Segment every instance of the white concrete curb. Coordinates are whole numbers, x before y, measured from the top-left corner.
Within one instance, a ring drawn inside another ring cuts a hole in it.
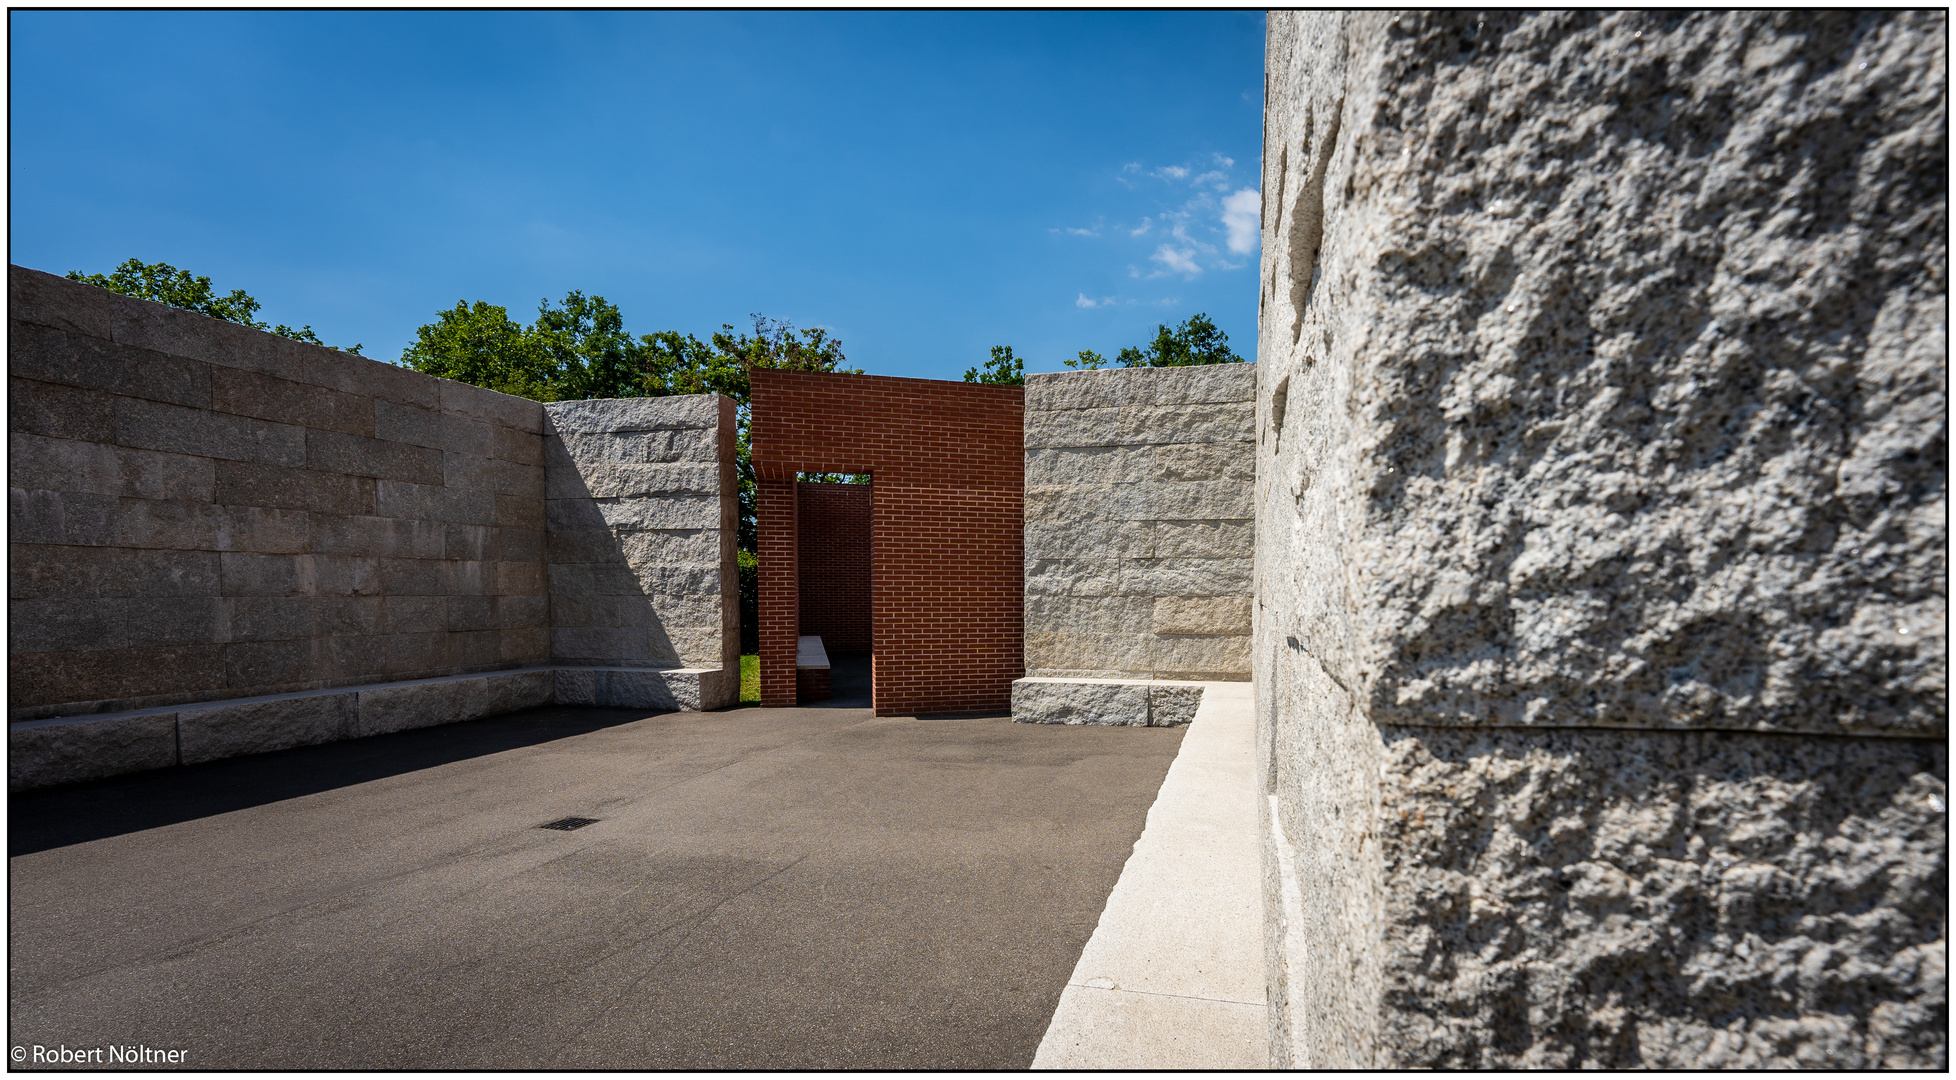
[[[1148,816],[1146,824],[1067,985],[1032,1064],[1033,1069],[1262,1069],[1269,1065],[1252,691],[1249,683],[1207,683],[1199,706]]]

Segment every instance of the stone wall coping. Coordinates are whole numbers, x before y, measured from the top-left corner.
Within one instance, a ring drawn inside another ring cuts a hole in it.
[[[179,706],[14,722],[9,729],[9,790],[19,791],[455,723],[555,705],[652,710],[659,713],[726,708],[738,698],[737,670],[553,664],[281,694],[236,698]]]
[[[1084,409],[1238,403],[1251,406],[1258,366],[1252,362],[1158,368],[1116,368],[1029,374],[1025,385],[1027,413],[1080,410]]]
[[[1250,684],[1168,680],[1026,677],[1012,683],[1012,717],[1014,722],[1159,727],[1181,726],[1189,723],[1209,691],[1219,686],[1232,686],[1231,694],[1247,694]]]

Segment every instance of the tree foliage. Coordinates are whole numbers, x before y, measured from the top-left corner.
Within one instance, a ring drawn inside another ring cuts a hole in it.
[[[750,452],[750,371],[757,369],[862,374],[861,369],[842,366],[846,359],[840,343],[821,328],[798,330],[792,323],[752,313],[754,335],[738,333],[727,323],[703,345],[695,337],[670,332],[645,336],[648,347],[655,338],[663,340],[663,351],[646,365],[646,393],[657,394],[721,393],[735,400],[738,409],[737,456],[740,508],[737,546],[750,551],[757,549],[757,491]]]
[[[324,346],[324,342],[306,325],[296,329],[283,325],[269,325],[252,319],[262,304],[240,289],[220,296],[207,276],[197,276],[166,263],[147,264],[131,257],[107,275],[70,271],[66,278],[141,299],[150,300],[298,340]],[[341,350],[358,354],[363,346],[356,344]]]
[[[841,343],[819,327],[801,331],[790,322],[753,314],[753,334],[739,332],[726,323],[706,341],[674,330],[634,336],[625,331],[620,310],[603,298],[572,291],[554,308],[547,298],[540,303],[536,322],[526,327],[512,320],[503,306],[462,301],[417,331],[416,341],[403,353],[400,363],[415,370],[541,401],[721,393],[738,405],[739,547],[754,551],[756,494],[748,437],[752,369],[862,373],[845,366]]]
[[[1160,324],[1155,338],[1145,349],[1130,346],[1120,350],[1114,362],[1124,367],[1156,367],[1189,366],[1245,362],[1229,348],[1227,335],[1204,313],[1197,313],[1175,328]],[[1067,367],[1075,369],[1097,369],[1109,365],[1106,358],[1090,350],[1082,350],[1077,358],[1063,361]]]
[[[435,322],[419,327],[415,341],[402,354],[400,365],[431,375],[467,383],[518,396],[548,401],[545,379],[536,362],[536,353],[529,342],[526,328],[508,318],[507,309],[479,301],[472,305],[464,301],[438,314]]]
[[[547,372],[555,400],[637,396],[642,393],[638,343],[624,330],[621,311],[600,296],[587,297],[573,289],[555,309],[544,300],[528,333],[542,371]]]
[[[702,364],[678,364],[658,372],[672,393],[720,392],[744,405],[749,401],[749,371],[759,369],[863,374],[860,369],[841,367],[845,359],[840,343],[819,327],[801,331],[785,320],[771,320],[758,313],[752,314],[754,335],[736,334],[731,324],[726,324],[710,338],[710,354]]]
[[[1015,356],[1011,346],[992,346],[990,359],[986,361],[982,372],[978,367],[969,368],[964,375],[964,382],[1005,385],[1024,385],[1023,359]]]
[[[602,297],[572,291],[554,308],[548,299],[541,301],[535,323],[527,327],[510,319],[504,306],[462,301],[416,331],[416,340],[403,353],[400,363],[415,370],[541,401],[644,395],[640,342],[624,331],[620,310]]]

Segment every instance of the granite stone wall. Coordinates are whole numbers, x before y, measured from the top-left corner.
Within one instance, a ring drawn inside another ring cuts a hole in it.
[[[715,670],[707,708],[731,703],[738,693],[738,588],[733,576],[737,503],[722,494],[736,490],[734,402],[718,395],[553,402],[546,405],[547,541],[551,657],[558,664]]]
[[[9,268],[10,718],[35,719],[485,670],[548,661],[541,405],[16,267]]]
[[[1255,365],[1232,364],[1185,368],[1113,369],[1028,376],[1026,387],[1026,664],[1028,677],[1247,681],[1249,665]]]
[[[1946,1066],[1946,17],[1941,13],[1463,13],[1272,13],[1269,18],[1256,467],[1255,664],[1265,811],[1273,1065],[1300,1067]]]
[[[1025,606],[1027,677],[1014,683],[1013,716],[1021,722],[1169,726],[1189,722],[1203,681],[1245,681],[1250,673],[1252,516],[1255,365],[1230,364],[1198,367],[1117,369],[1034,375],[1027,379]]]
[[[546,406],[10,266],[9,783],[29,787],[443,723],[552,702],[664,708],[717,708],[737,694],[737,591],[732,583],[735,501],[732,403],[713,396],[570,403]]]

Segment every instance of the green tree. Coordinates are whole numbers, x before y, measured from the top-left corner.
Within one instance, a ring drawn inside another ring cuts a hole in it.
[[[1024,385],[1023,359],[1014,356],[1012,346],[992,346],[991,358],[985,362],[984,370],[974,367],[966,370],[964,382],[1005,385]]]
[[[737,406],[738,432],[737,454],[740,508],[738,547],[752,551],[757,549],[757,493],[749,443],[751,391],[749,373],[756,369],[862,374],[861,369],[842,367],[846,359],[839,342],[819,327],[801,331],[785,320],[770,320],[758,313],[752,313],[754,335],[737,334],[730,323],[711,336],[711,346],[702,346],[694,339],[683,358],[674,350],[672,365],[662,374],[667,393],[719,392],[733,398]]]
[[[477,385],[508,394],[540,400],[554,400],[549,391],[549,372],[526,328],[509,319],[506,308],[481,302],[459,301],[455,308],[438,313],[436,321],[418,328],[416,340],[401,354],[400,365],[431,375]]]
[[[645,351],[640,369],[641,393],[657,395],[719,392],[733,398],[744,410],[750,399],[749,371],[756,369],[771,369],[862,374],[860,370],[841,367],[845,359],[840,343],[820,327],[802,331],[786,320],[771,320],[758,313],[752,315],[754,332],[751,337],[726,324],[705,343],[692,336],[669,331],[645,335],[639,339]]]
[[[586,297],[575,289],[565,296],[561,307],[552,308],[547,300],[540,303],[537,319],[528,332],[532,346],[548,374],[549,400],[573,400],[645,395],[640,343],[624,331],[621,311],[600,296]]]
[[[547,299],[540,302],[536,322],[527,328],[509,318],[506,308],[478,301],[472,305],[463,301],[417,330],[416,340],[402,353],[401,364],[419,371],[542,401],[646,395],[641,343],[624,331],[621,312],[602,297],[571,291],[557,308]]]
[[[240,289],[220,296],[207,276],[196,276],[165,263],[148,264],[131,257],[109,275],[68,272],[66,278],[129,296],[150,300],[298,340],[325,346],[309,325],[296,329],[281,324],[275,326],[255,321],[252,317],[262,304]],[[363,346],[356,344],[341,350],[358,354]]]
[[[1158,325],[1157,335],[1146,348],[1124,347],[1116,356],[1115,362],[1124,367],[1156,367],[1189,366],[1245,362],[1229,348],[1227,335],[1204,313],[1198,313],[1171,330],[1167,325]],[[1109,365],[1106,358],[1090,350],[1081,350],[1077,359],[1065,360],[1065,366],[1075,369],[1097,369]]]

